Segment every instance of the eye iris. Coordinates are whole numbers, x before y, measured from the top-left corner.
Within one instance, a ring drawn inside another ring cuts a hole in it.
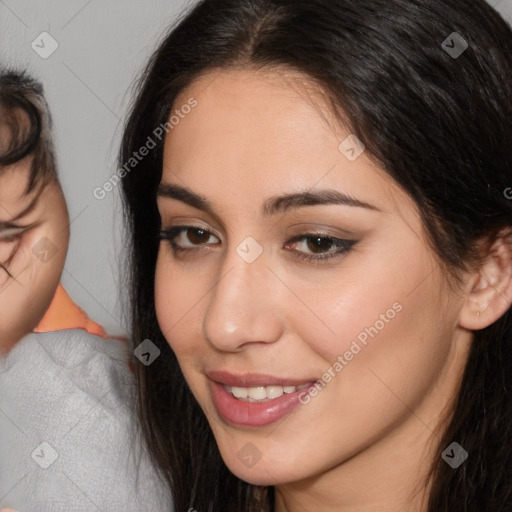
[[[323,237],[311,237],[308,241],[308,248],[313,250],[311,251],[314,252],[322,252],[330,248],[331,244],[331,240],[327,238]]]
[[[203,243],[208,240],[209,236],[206,230],[200,229],[192,229],[188,231],[188,237],[189,241],[195,244],[199,244]]]

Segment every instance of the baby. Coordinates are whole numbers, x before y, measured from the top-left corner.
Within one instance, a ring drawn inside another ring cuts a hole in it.
[[[59,283],[64,266],[69,238],[69,219],[64,197],[58,181],[51,135],[51,120],[40,84],[24,74],[0,70],[0,507],[14,508],[23,512],[68,511],[163,511],[172,509],[168,491],[148,460],[136,426],[134,404],[135,390],[127,343],[107,336],[101,326],[90,321],[86,314],[74,304]]]

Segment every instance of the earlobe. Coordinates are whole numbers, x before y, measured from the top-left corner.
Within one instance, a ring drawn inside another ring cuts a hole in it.
[[[460,313],[459,323],[461,327],[471,330],[480,330],[485,328],[497,321],[511,306],[512,302],[512,233],[508,230],[498,234],[479,268],[475,271],[465,303]]]

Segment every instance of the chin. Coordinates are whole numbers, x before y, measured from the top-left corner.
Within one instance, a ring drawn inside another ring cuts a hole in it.
[[[243,453],[239,458],[238,453],[231,453],[226,457],[221,453],[228,468],[236,477],[250,484],[260,486],[272,486],[285,484],[303,479],[306,476],[299,474],[291,468],[283,465],[277,461],[271,459],[263,460],[264,459],[249,461],[243,462]]]
[[[228,467],[233,474],[241,480],[247,483],[258,486],[273,486],[282,484],[287,483],[287,480],[282,480],[278,475],[274,475],[270,476],[265,470],[257,470],[254,468],[243,468],[238,465],[236,467],[228,466]],[[293,481],[294,479],[290,480]]]

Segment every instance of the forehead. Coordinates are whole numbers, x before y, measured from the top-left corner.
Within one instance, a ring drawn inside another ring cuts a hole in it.
[[[329,132],[339,138],[347,131],[335,118],[327,106],[323,92],[309,80],[296,72],[288,71],[263,71],[231,69],[212,71],[198,78],[176,98],[172,112],[181,111],[192,97],[199,103],[188,116],[191,120],[179,124],[186,125],[195,130],[200,129],[213,143],[213,138],[227,140],[228,136],[240,142],[252,136],[254,143],[267,141],[272,142],[274,147],[299,140],[302,144],[318,135]],[[180,136],[180,132],[187,136],[186,130],[177,125],[172,130],[172,135]],[[202,138],[200,144],[205,142]]]
[[[197,79],[176,98],[171,115],[175,115],[175,122],[166,137],[162,181],[181,183],[198,192],[232,201],[243,194],[247,199],[280,194],[284,190],[332,187],[386,210],[385,199],[400,193],[400,189],[388,175],[363,153],[356,160],[349,160],[339,147],[352,133],[336,119],[322,94],[302,76],[247,70],[215,70]],[[193,109],[187,107],[193,99],[196,103]]]

